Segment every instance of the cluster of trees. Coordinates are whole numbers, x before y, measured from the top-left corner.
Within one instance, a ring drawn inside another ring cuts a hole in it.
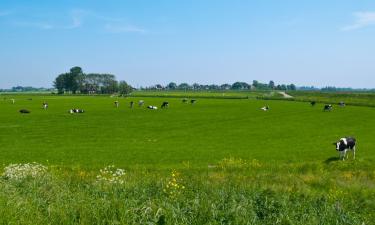
[[[72,67],[68,73],[64,73],[57,76],[54,82],[54,86],[57,90],[59,94],[65,93],[69,93],[76,94],[74,93],[91,94],[114,94],[112,93],[128,94],[132,92],[133,88],[124,81],[117,82],[115,75],[109,74],[105,74],[91,73],[87,74],[83,73],[82,68],[78,67]]]
[[[54,90],[51,88],[44,88],[42,87],[38,88],[30,86],[16,86],[9,89],[0,89],[0,92],[50,92]]]
[[[204,85],[196,83],[190,85],[186,83],[177,84],[173,82],[170,83],[165,86],[159,84],[149,87],[144,88],[144,89],[153,90],[295,90],[298,88],[293,84],[286,85],[284,84],[280,84],[276,85],[274,81],[270,81],[268,84],[262,83],[256,80],[254,80],[252,84],[249,84],[245,82],[236,82],[232,84],[226,84],[218,85],[214,84],[208,85]]]

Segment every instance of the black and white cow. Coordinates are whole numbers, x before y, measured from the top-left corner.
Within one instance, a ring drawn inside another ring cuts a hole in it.
[[[169,106],[169,102],[163,102],[161,106],[161,108],[168,108]]]
[[[261,110],[266,111],[268,111],[270,109],[268,105],[267,105],[263,107],[262,106]]]
[[[196,102],[196,100],[194,99],[192,99],[190,100],[191,104],[195,104]]]
[[[150,105],[148,106],[147,107],[147,108],[153,110],[157,110],[157,107],[155,106]]]
[[[355,159],[356,141],[356,139],[352,137],[344,137],[346,138],[341,138],[338,142],[332,143],[336,146],[336,150],[339,152],[340,156],[339,154],[340,159],[344,160],[345,158],[346,152],[352,150],[353,152],[353,159]]]
[[[133,108],[134,104],[134,102],[132,100],[130,103],[130,108]]]
[[[43,104],[42,104],[44,109],[46,109],[44,110],[48,109],[48,103],[47,102],[43,102]]]
[[[316,102],[314,101],[312,101],[310,102],[311,106],[315,106],[316,104]]]
[[[344,107],[347,105],[343,102],[339,102],[339,106]]]
[[[323,111],[331,111],[333,108],[334,107],[330,104],[326,104],[323,109]]]
[[[139,100],[138,104],[140,108],[141,107],[144,105],[144,100]]]
[[[80,109],[70,109],[69,112],[70,113],[72,114],[77,113],[84,113],[84,110]]]
[[[117,109],[119,106],[119,101],[115,100],[117,101],[114,101],[114,104]]]
[[[26,114],[31,112],[30,111],[26,109],[22,109],[18,111],[22,114]]]
[[[182,103],[187,103],[188,101],[188,99],[187,98],[183,98],[182,101]]]

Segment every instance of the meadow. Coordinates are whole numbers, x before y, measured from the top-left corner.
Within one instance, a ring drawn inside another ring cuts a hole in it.
[[[181,103],[181,96],[175,94],[164,98],[154,93],[136,93],[130,97],[89,96],[23,95],[2,95],[0,101],[0,160],[3,176],[0,182],[0,221],[4,224],[195,224],[372,224],[375,219],[375,145],[373,138],[375,133],[371,126],[375,121],[375,108],[349,106],[342,108],[336,106],[332,112],[322,112],[322,103],[312,107],[305,102],[254,99],[260,93],[250,93],[251,98],[227,99],[205,93],[194,105]],[[356,160],[339,161],[333,143],[341,137],[350,135],[358,139]],[[6,175],[6,166],[13,163],[21,164],[35,162],[46,167],[40,175],[27,175],[16,178]],[[131,109],[128,102],[143,99],[146,105],[160,106],[166,99],[170,104],[169,109],[147,110],[136,105]],[[72,108],[83,108],[85,113],[72,115],[67,112]],[[31,110],[30,114],[17,113],[22,107]],[[42,101],[49,102],[49,110],[42,110]],[[263,105],[269,105],[271,110],[266,112],[259,110]],[[116,175],[116,168],[124,169],[124,174]],[[109,165],[116,165],[112,169],[99,171]],[[121,103],[117,109],[113,103],[116,99]],[[15,104],[11,104],[10,98],[15,98]],[[201,97],[195,93],[189,96]]]

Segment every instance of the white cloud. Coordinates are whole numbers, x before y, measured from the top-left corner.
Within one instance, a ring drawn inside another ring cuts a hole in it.
[[[40,29],[44,30],[53,29],[55,28],[55,26],[49,23],[43,22],[13,22],[14,25],[24,27],[28,27]]]
[[[71,25],[65,26],[62,28],[68,29],[72,29],[80,27],[83,25],[83,17],[85,17],[88,13],[87,11],[83,10],[73,10],[71,13],[71,17],[72,23]]]
[[[148,32],[144,29],[133,25],[119,25],[111,24],[107,24],[106,23],[105,28],[108,32],[115,33],[139,33],[143,34]]]
[[[353,24],[346,26],[342,28],[343,31],[347,31],[359,29],[367,27],[373,25],[375,25],[375,12],[356,12],[352,14],[357,18]]]

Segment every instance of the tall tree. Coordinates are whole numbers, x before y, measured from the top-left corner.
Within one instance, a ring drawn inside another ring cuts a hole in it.
[[[124,81],[120,81],[118,86],[119,92],[120,94],[127,95],[131,93],[133,89],[130,85],[126,84],[128,83]]]

